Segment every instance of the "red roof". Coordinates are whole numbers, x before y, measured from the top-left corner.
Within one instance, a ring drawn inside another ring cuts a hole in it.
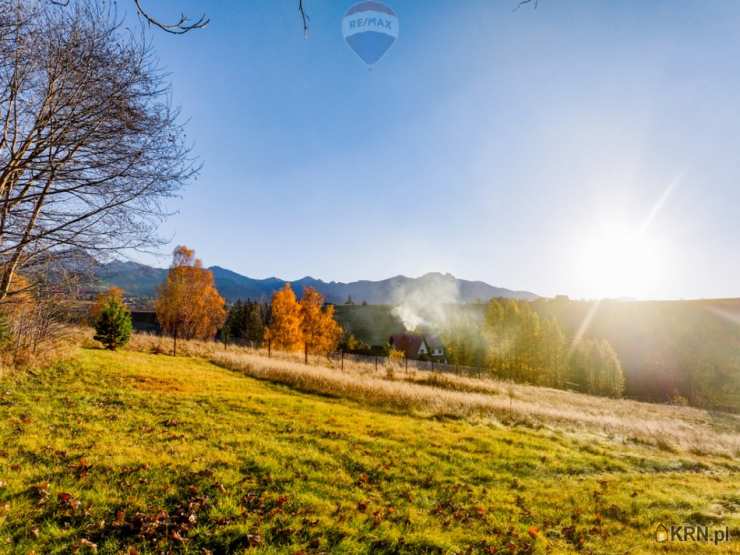
[[[389,342],[394,349],[404,352],[407,358],[414,358],[418,356],[420,346],[424,340],[422,336],[411,334],[397,334],[390,337]]]

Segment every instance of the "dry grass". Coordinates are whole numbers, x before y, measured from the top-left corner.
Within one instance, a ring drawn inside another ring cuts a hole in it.
[[[735,456],[740,455],[740,416],[722,413],[715,413],[700,409],[605,398],[548,388],[508,383],[492,379],[479,379],[422,371],[402,372],[396,367],[380,367],[376,370],[373,364],[345,361],[343,372],[337,367],[337,362],[319,358],[316,365],[304,365],[299,354],[274,352],[270,359],[265,352],[230,345],[228,350],[216,342],[181,341],[177,350],[184,355],[206,358],[218,365],[256,378],[286,385],[302,391],[338,397],[401,411],[430,416],[493,419],[506,424],[519,423],[534,426],[545,426],[570,432],[588,432],[619,442],[635,442],[654,446],[663,450]],[[171,352],[171,341],[153,336],[134,335],[129,349],[154,353]]]
[[[9,343],[0,348],[0,379],[16,372],[21,372],[33,368],[39,368],[49,366],[57,362],[67,360],[75,355],[80,346],[91,340],[91,334],[89,329],[76,326],[58,325],[48,331],[43,340],[31,345],[19,345],[12,337]]]

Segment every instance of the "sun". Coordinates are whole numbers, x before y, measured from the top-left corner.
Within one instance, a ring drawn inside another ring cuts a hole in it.
[[[640,230],[634,231],[625,226],[612,225],[601,229],[595,233],[584,238],[578,250],[577,273],[584,296],[591,298],[647,298],[658,290],[663,277],[660,246],[656,240]]]

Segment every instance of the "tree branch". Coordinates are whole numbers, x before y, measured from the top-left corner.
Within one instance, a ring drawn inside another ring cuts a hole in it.
[[[310,17],[306,14],[303,3],[303,0],[298,0],[298,10],[302,20],[303,28],[304,32],[304,36],[308,37],[309,25]]]
[[[520,0],[519,2],[512,11],[518,11],[523,5],[528,4],[533,4],[533,9],[537,9],[539,0]]]
[[[150,15],[143,7],[140,0],[134,0],[135,5],[138,13],[142,17],[149,23],[168,33],[180,35],[196,29],[200,29],[206,27],[210,21],[204,13],[197,21],[190,23],[190,19],[182,13],[177,22],[170,24],[163,23],[156,18]]]

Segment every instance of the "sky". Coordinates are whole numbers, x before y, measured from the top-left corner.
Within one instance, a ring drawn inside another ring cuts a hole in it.
[[[275,276],[290,280],[309,275],[329,281],[382,279],[399,274],[415,276],[434,271],[545,295],[567,294],[572,297],[699,298],[740,296],[740,108],[740,3],[669,0],[601,1],[540,0],[537,9],[525,6],[515,11],[516,1],[386,0],[399,18],[399,38],[383,59],[370,70],[342,39],[341,19],[353,1],[303,0],[311,19],[309,37],[304,36],[295,0],[256,0],[248,2],[148,1],[161,19],[207,12],[209,27],[180,36],[150,32],[159,63],[170,74],[172,102],[181,108],[192,149],[204,166],[200,176],[167,205],[174,213],[161,227],[162,236],[171,240],[160,256],[134,255],[141,261],[164,267],[175,244],[191,245],[207,265],[219,265],[255,278]]]

